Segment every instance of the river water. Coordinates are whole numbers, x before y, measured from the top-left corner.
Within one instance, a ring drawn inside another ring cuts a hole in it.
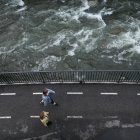
[[[24,7],[18,7],[17,4],[20,0],[0,0],[0,67],[0,71],[31,71],[54,70],[121,70],[140,69],[140,0],[89,0],[91,1],[85,0],[25,0],[25,4]]]

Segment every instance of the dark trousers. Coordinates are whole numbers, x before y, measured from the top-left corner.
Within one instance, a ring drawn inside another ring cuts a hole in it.
[[[54,104],[54,100],[52,98],[51,100],[51,104]]]

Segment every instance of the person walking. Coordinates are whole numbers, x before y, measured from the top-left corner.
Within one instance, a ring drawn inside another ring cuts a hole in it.
[[[45,105],[43,106],[46,106],[51,103],[51,104],[56,105],[58,104],[54,101],[53,97],[54,98],[55,91],[54,91],[50,89],[44,88],[42,97],[42,101],[40,103]]]
[[[43,111],[40,113],[40,120],[42,124],[46,127],[50,124],[49,117],[49,112]]]

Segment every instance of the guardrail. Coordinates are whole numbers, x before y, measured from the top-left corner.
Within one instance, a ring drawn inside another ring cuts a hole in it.
[[[122,83],[126,82],[131,83],[139,83],[140,81],[140,71],[138,70],[131,70],[127,71],[123,70],[98,70],[96,71],[49,71],[31,72],[5,72],[7,73],[1,72],[0,75],[0,84],[5,84],[24,83],[43,83],[58,82],[62,83],[63,82],[78,82],[82,83],[86,82],[90,82],[94,83],[99,82],[109,82]]]

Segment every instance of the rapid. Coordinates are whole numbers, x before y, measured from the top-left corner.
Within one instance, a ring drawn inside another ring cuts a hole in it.
[[[57,70],[129,70],[136,70],[140,69],[140,0],[89,0],[91,1],[85,0],[25,0],[22,7],[18,6],[19,0],[1,0],[0,5],[0,71],[34,71]]]

